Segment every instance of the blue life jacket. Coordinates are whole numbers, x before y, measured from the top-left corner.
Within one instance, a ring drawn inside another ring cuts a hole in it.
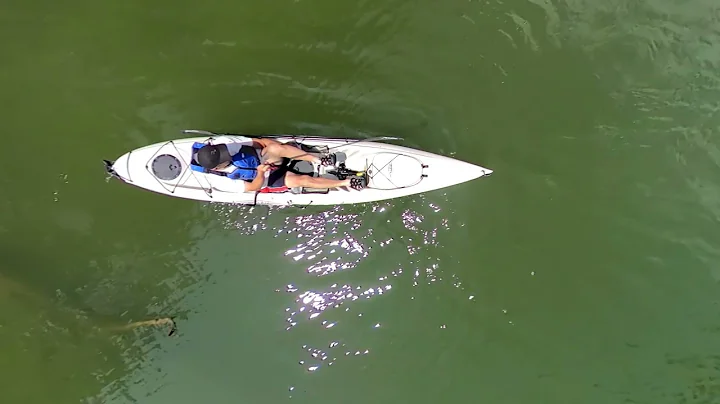
[[[237,154],[232,156],[232,164],[237,168],[231,172],[226,172],[206,169],[198,164],[195,157],[198,150],[205,146],[205,143],[195,142],[192,147],[192,156],[190,166],[192,170],[201,172],[214,174],[222,176],[226,176],[232,179],[240,179],[248,181],[252,181],[256,176],[257,172],[257,168],[260,164],[260,159],[256,150],[251,146],[244,145]]]

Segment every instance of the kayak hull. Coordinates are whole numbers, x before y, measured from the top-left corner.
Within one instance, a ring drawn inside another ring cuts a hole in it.
[[[348,188],[335,188],[328,190],[307,190],[300,192],[266,193],[248,192],[227,192],[212,188],[206,176],[214,175],[191,170],[189,165],[193,143],[210,141],[212,137],[191,137],[151,144],[125,153],[114,161],[105,160],[106,170],[115,177],[130,185],[164,195],[191,200],[249,205],[292,206],[356,204],[392,199],[442,189],[492,174],[490,169],[445,156],[392,144],[357,139],[272,135],[274,139],[282,143],[293,142],[331,152],[338,156],[338,163],[342,163],[349,169],[366,173],[368,177],[368,187],[359,191]],[[335,178],[329,174],[323,174],[323,168],[315,168],[315,175]],[[160,164],[165,168],[158,171]]]

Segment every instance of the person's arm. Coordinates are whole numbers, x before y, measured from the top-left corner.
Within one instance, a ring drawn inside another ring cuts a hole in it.
[[[254,147],[262,149],[263,148],[267,147],[272,144],[280,144],[279,142],[274,139],[270,138],[250,138],[251,142],[252,142]]]
[[[252,182],[248,182],[246,183],[244,191],[247,192],[254,192],[260,190],[264,181],[264,174],[262,175],[258,174],[254,179]]]
[[[258,165],[256,177],[253,180],[253,181],[245,184],[245,192],[254,192],[260,190],[264,182],[265,178],[265,173],[269,167],[269,166],[265,164]]]

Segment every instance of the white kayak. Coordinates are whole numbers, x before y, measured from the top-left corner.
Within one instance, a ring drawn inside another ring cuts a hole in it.
[[[388,137],[366,139],[332,138],[298,135],[245,135],[219,134],[198,130],[185,130],[184,133],[203,134],[203,137],[192,137],[156,143],[133,150],[112,161],[104,160],[107,172],[128,184],[164,195],[192,200],[250,205],[293,206],[354,204],[391,199],[432,191],[470,181],[491,174],[492,170],[452,158],[401,146],[375,141],[399,139]],[[318,153],[336,153],[336,167],[322,167],[305,161],[295,167],[307,175],[342,179],[358,173],[366,173],[368,187],[358,190],[349,188],[315,189],[293,189],[283,193],[239,192],[229,192],[213,188],[207,176],[216,175],[193,170],[189,166],[192,154],[192,146],[197,142],[210,144],[216,136],[270,137],[282,143],[293,142],[300,145],[303,151]]]

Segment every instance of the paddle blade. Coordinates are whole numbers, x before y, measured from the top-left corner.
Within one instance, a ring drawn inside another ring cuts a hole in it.
[[[183,133],[188,134],[192,133],[193,134],[197,134],[209,136],[219,136],[215,133],[203,130],[187,129],[186,129],[182,131]]]
[[[380,136],[382,137],[377,137],[373,138],[363,139],[364,141],[383,140],[403,140],[405,139],[401,137],[385,136]]]

